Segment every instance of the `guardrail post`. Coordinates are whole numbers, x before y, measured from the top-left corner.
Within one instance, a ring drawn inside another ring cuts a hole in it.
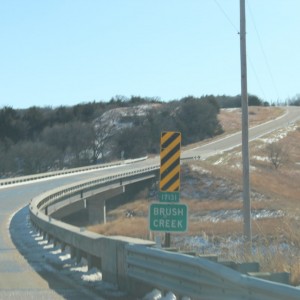
[[[53,238],[53,246],[56,247],[58,245],[59,241],[55,238]]]
[[[76,260],[76,264],[79,264],[80,263],[82,258],[82,254],[80,250],[78,249],[77,248],[75,252]]]
[[[91,254],[88,254],[87,256],[88,270],[90,270],[94,267],[93,262],[93,258]]]
[[[95,267],[99,270],[101,271],[101,258],[94,257],[93,255],[89,254],[87,255],[88,269],[89,270],[90,270]]]
[[[66,248],[66,243],[62,242],[61,245],[61,252],[64,252]]]
[[[76,256],[76,248],[72,246],[71,245],[70,250],[71,259],[74,259]]]
[[[51,241],[53,238],[49,233],[47,236],[47,240],[48,244],[52,242]]]

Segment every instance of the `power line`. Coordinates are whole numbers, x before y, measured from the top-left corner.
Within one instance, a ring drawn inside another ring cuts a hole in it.
[[[249,60],[252,71],[253,72],[256,79],[258,85],[260,89],[262,94],[263,94],[264,99],[266,99],[266,96],[263,89],[258,76],[256,72],[255,68],[251,59],[249,55],[247,55],[247,57]]]
[[[238,28],[236,27],[234,23],[223,8],[217,0],[214,0],[216,4],[220,10],[232,27],[238,34],[240,33]],[[251,67],[252,70],[254,74],[259,87],[262,93],[264,98],[266,98],[265,94],[263,89],[256,71],[254,66],[249,56],[250,55],[246,55],[248,56]]]
[[[217,0],[214,0],[216,4],[223,14],[227,20],[231,25],[237,33],[239,33],[239,29],[237,28],[233,22],[229,17],[225,10],[222,7]]]
[[[250,6],[249,1],[247,1],[247,5],[249,10],[251,19],[256,33],[260,48],[262,52],[264,59],[269,75],[271,79],[272,84],[278,99],[279,99],[279,94],[274,78],[268,61],[267,56],[264,50],[260,36],[257,29],[253,14]]]

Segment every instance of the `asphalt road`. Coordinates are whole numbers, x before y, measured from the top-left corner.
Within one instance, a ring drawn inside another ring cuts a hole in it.
[[[99,293],[96,293],[73,282],[65,276],[61,276],[59,272],[48,267],[44,262],[44,258],[35,248],[33,244],[27,245],[28,237],[26,234],[31,230],[26,219],[25,207],[33,197],[47,190],[74,182],[131,168],[139,168],[154,162],[158,163],[158,158],[138,163],[132,165],[125,165],[110,169],[90,172],[52,179],[3,188],[0,189],[0,299],[94,299],[103,299]],[[241,134],[237,133],[183,153],[182,157],[188,157],[199,156],[203,159],[223,151],[237,146],[241,144]],[[300,108],[288,108],[287,113],[274,121],[263,124],[252,128],[249,132],[249,139],[252,140],[281,127],[287,126],[293,122],[300,119]]]
[[[238,133],[233,134],[204,145],[202,146],[196,147],[183,153],[182,158],[194,157],[196,159],[200,157],[200,159],[205,159],[209,157],[227,150],[229,150],[238,146],[242,144],[242,137],[241,132],[236,132]],[[249,129],[249,141],[252,141],[275,130],[289,126],[293,123],[300,119],[300,107],[288,107],[285,114],[275,120],[253,127]]]
[[[0,295],[0,299],[54,299],[75,299],[104,299],[101,291],[96,292],[84,287],[66,276],[62,275],[54,268],[45,263],[44,256],[40,250],[37,243],[31,243],[32,237],[28,234],[32,230],[28,220],[27,205],[33,197],[45,191],[56,187],[97,176],[99,176],[99,171],[81,174],[27,184],[14,186],[0,189]],[[111,170],[102,170],[101,175],[107,172],[111,172]]]

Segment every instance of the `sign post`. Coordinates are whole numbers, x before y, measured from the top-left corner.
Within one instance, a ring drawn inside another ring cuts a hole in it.
[[[160,180],[159,203],[154,203],[150,205],[149,212],[149,230],[154,231],[165,232],[165,247],[170,247],[171,241],[170,232],[183,232],[187,231],[188,225],[188,209],[186,205],[180,203],[180,159],[181,137],[181,132],[162,132],[160,143]]]

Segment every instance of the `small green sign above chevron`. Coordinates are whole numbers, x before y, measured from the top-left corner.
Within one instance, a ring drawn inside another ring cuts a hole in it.
[[[169,202],[175,203],[180,201],[180,193],[178,192],[159,192],[159,201],[162,202],[167,202],[171,203]]]

